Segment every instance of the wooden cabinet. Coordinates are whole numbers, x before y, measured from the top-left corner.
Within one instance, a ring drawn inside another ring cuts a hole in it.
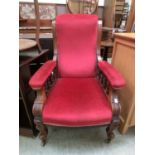
[[[121,0],[104,0],[104,4],[103,19],[103,26],[105,27],[116,28],[120,28],[124,30],[127,30],[127,32],[130,32],[133,24],[134,22],[134,4],[135,0],[127,0],[129,1]]]
[[[126,81],[126,87],[119,91],[119,95],[121,104],[121,114],[120,118],[121,120],[121,124],[119,130],[122,133],[127,133],[125,132],[129,129],[128,128],[135,125],[135,34],[133,33],[115,33],[115,37],[114,44],[112,59],[112,64],[124,77]]]
[[[109,27],[113,28],[117,27],[117,28],[119,27],[121,23],[120,23],[123,16],[123,12],[125,3],[125,0],[105,0],[104,3],[104,10],[103,19],[103,23],[105,27]]]
[[[35,136],[37,133],[37,129],[36,131],[35,125],[33,121],[34,117],[33,119],[32,109],[33,103],[36,96],[35,97],[35,92],[31,89],[28,83],[30,78],[34,73],[47,59],[48,55],[48,50],[46,50],[39,54],[37,52],[37,56],[33,57],[34,56],[20,56],[19,59],[20,64],[19,65],[19,131],[20,135],[29,136]]]
[[[28,136],[32,136],[37,134],[37,131],[33,122],[32,107],[35,97],[35,95],[33,91],[31,89],[28,84],[29,79],[31,76],[30,70],[29,68],[29,64],[27,64],[19,68],[19,89],[20,87],[19,94],[19,131],[20,135]]]

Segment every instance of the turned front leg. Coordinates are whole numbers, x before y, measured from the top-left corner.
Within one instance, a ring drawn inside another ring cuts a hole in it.
[[[47,127],[43,124],[41,118],[39,117],[35,117],[34,120],[35,125],[36,123],[36,127],[39,131],[39,139],[41,140],[41,144],[43,147],[46,143],[48,131]]]
[[[107,142],[111,142],[111,141],[114,137],[114,135],[113,130],[119,127],[120,123],[120,117],[119,119],[120,111],[121,107],[120,106],[119,100],[117,94],[115,90],[113,90],[112,97],[112,113],[113,111],[112,121],[110,125],[106,128],[107,135],[108,139],[107,137]]]
[[[43,88],[39,89],[37,89],[37,96],[34,102],[33,109],[32,111],[34,116],[34,122],[36,126],[36,127],[39,131],[39,137],[41,141],[41,144],[44,146],[46,142],[47,136],[48,131],[46,126],[43,124],[42,119],[42,114],[43,106],[46,100],[46,96],[45,89]]]

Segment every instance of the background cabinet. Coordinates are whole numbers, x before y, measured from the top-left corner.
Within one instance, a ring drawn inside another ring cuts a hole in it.
[[[134,23],[135,9],[135,0],[105,0],[104,3],[103,20],[103,26],[105,27],[116,28],[120,28],[127,31],[127,32],[131,32]]]
[[[19,59],[20,64],[19,65],[19,129],[20,135],[29,136],[35,136],[37,133],[37,129],[36,131],[35,125],[33,121],[32,108],[34,102],[35,96],[36,98],[35,93],[30,87],[28,83],[30,78],[39,67],[47,60],[48,56],[48,50],[45,50],[47,51],[41,53],[34,57],[30,56],[20,56]]]
[[[130,127],[135,125],[135,34],[133,33],[117,33],[113,36],[115,36],[113,52],[112,59],[112,64],[124,77],[126,81],[126,87],[119,91],[119,95],[121,104],[121,115],[120,117],[121,121],[121,125],[119,129],[119,130],[121,133],[125,133],[128,129]]]
[[[31,77],[30,71],[29,64],[27,64],[19,68],[19,101],[19,129],[20,135],[28,136],[32,136],[37,134],[37,129],[36,131],[35,126],[33,122],[32,108],[33,102],[35,98],[35,94],[34,93],[28,85],[29,78]]]

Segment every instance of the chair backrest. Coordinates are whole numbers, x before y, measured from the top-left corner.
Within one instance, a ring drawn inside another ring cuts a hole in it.
[[[96,75],[97,59],[97,38],[98,22],[98,18],[96,15],[80,14],[65,14],[63,15],[57,16],[56,21],[56,37],[58,53],[58,70],[60,77],[93,77]]]

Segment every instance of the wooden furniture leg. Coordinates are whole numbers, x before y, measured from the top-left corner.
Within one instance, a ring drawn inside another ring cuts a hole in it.
[[[32,112],[33,111],[34,118],[34,122],[36,126],[36,127],[39,131],[39,137],[41,141],[41,144],[44,146],[46,143],[47,136],[48,132],[47,127],[43,124],[42,119],[42,111],[43,105],[46,99],[46,95],[45,90],[46,89],[42,88],[38,90],[37,91],[37,96],[34,103],[33,108]]]
[[[113,119],[111,124],[106,128],[107,138],[107,143],[111,142],[111,141],[114,137],[115,136],[113,132],[113,130],[119,127],[120,120],[118,119],[120,118],[117,118]]]
[[[118,96],[117,90],[116,89],[112,89],[108,83],[106,82],[108,82],[106,78],[104,78],[104,76],[100,70],[97,71],[99,71],[98,74],[98,78],[101,83],[103,87],[106,91],[107,96],[109,96],[111,101],[112,111],[113,114],[111,123],[106,129],[107,137],[106,141],[107,143],[111,142],[111,141],[114,137],[114,135],[113,130],[119,127],[120,123],[120,117],[119,119],[121,107],[120,104],[120,102]]]
[[[41,118],[39,117],[35,117],[34,120],[35,125],[36,123],[36,127],[39,131],[39,139],[41,140],[41,144],[43,147],[46,143],[46,142],[48,131],[47,127],[43,124]]]
[[[120,109],[121,109],[118,97],[116,93],[116,90],[113,90],[112,93],[112,106],[113,116],[111,124],[106,128],[107,136],[107,141],[108,143],[112,141],[111,140],[115,137],[114,136],[113,130],[119,127],[120,123],[120,119],[119,117],[120,113]]]

